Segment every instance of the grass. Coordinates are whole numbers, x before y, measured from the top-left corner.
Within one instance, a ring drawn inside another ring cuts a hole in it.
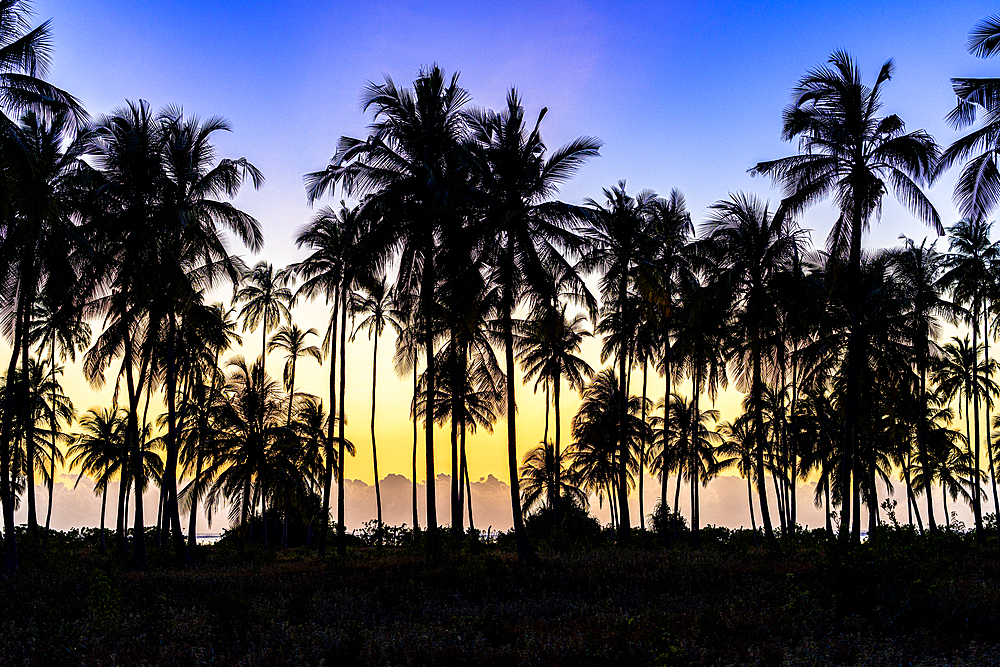
[[[681,545],[665,550],[641,539],[628,549],[597,541],[562,552],[542,550],[542,568],[523,568],[505,547],[468,542],[446,544],[443,554],[429,561],[420,548],[352,548],[347,557],[319,561],[311,550],[243,551],[222,545],[198,548],[196,567],[172,568],[169,553],[152,550],[150,568],[135,572],[113,555],[100,555],[82,539],[55,539],[46,556],[25,557],[23,569],[0,582],[0,663],[23,665],[207,664],[226,665],[574,665],[875,665],[1000,664],[1000,555],[994,543],[979,547],[968,537],[922,538],[897,530],[861,547],[843,550],[811,534],[760,547],[731,534],[709,535],[700,551]]]

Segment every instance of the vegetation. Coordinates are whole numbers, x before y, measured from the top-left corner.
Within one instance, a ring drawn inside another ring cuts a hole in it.
[[[781,133],[799,152],[751,167],[784,188],[776,206],[741,192],[715,203],[697,229],[679,191],[630,193],[623,180],[580,205],[559,201],[559,188],[600,152],[602,141],[585,135],[553,150],[542,139],[544,107],[532,123],[515,88],[500,111],[474,108],[457,75],[427,66],[408,89],[388,78],[363,89],[369,135],[341,138],[327,167],[304,176],[310,205],[340,193],[339,205],[321,207],[294,237],[305,258],[286,267],[247,263],[228,248],[230,234],[252,253],[264,249],[260,223],[231,202],[245,185],[260,187],[264,175],[245,159],[218,157],[212,141],[228,122],[132,101],[92,121],[75,97],[43,81],[51,48],[47,23],[32,29],[26,2],[0,2],[0,157],[0,319],[12,353],[0,386],[0,477],[5,553],[0,656],[19,663],[64,662],[70,645],[86,660],[196,662],[213,653],[221,663],[526,661],[660,664],[810,662],[894,663],[918,650],[929,660],[972,661],[995,647],[1000,415],[990,415],[1000,390],[989,346],[1000,327],[1000,242],[991,241],[997,197],[998,79],[955,79],[954,126],[983,125],[947,148],[880,107],[895,66],[888,60],[870,84],[846,51],[808,72],[795,85]],[[397,373],[412,383],[413,530],[383,524],[376,394],[380,338],[392,332]],[[364,332],[372,346],[370,429],[377,517],[357,533],[346,526],[347,392],[367,393],[367,379],[347,376],[347,342]],[[475,530],[466,435],[504,421],[513,530],[499,536]],[[94,480],[102,507],[100,529],[67,535],[49,531],[57,470],[63,465]],[[701,490],[726,470],[745,478],[752,531],[702,526]],[[904,239],[899,247],[866,251],[862,239],[890,193],[948,243]],[[516,426],[518,379],[543,392],[547,422],[539,444],[529,450]],[[93,386],[114,385],[113,403],[78,414],[59,379],[79,369]],[[924,192],[951,166],[962,168],[954,196],[965,217],[946,226]],[[422,532],[416,490],[421,422],[425,479],[435,480],[435,446],[448,454],[451,487],[445,500],[429,482]],[[798,220],[810,206],[828,197],[840,213],[824,248],[812,247]],[[812,481],[827,525],[809,534],[798,525],[796,487]],[[212,549],[197,545],[197,512],[229,511],[230,532]],[[1000,49],[1000,23],[995,16],[974,27],[969,50],[985,58]],[[294,321],[296,304],[322,298],[330,313],[325,329]],[[744,397],[742,414],[723,416],[707,404],[732,382]],[[329,363],[328,387],[305,387],[297,368]],[[256,360],[233,354],[238,327],[261,346]],[[600,336],[602,368],[594,369],[579,353],[589,336]],[[561,427],[567,389],[580,395],[568,440]],[[660,503],[647,515],[642,486],[650,474],[660,483]],[[975,521],[969,532],[955,522],[949,501],[969,504]],[[878,495],[901,482],[907,521],[896,518],[896,501]],[[337,560],[326,558],[334,483]],[[591,498],[612,508],[607,531],[589,513]],[[118,481],[113,536],[105,527],[109,488]],[[281,382],[268,373],[268,353],[285,354]],[[47,516],[41,527],[35,486],[48,486]],[[157,489],[156,520],[143,516],[143,495]],[[449,531],[437,526],[438,501],[450,509]],[[435,425],[450,427],[450,443],[435,442]],[[13,518],[22,502],[28,518],[22,531]],[[677,510],[686,483],[690,515]],[[630,514],[629,497],[638,492],[639,517]],[[230,304],[211,302],[231,289]]]

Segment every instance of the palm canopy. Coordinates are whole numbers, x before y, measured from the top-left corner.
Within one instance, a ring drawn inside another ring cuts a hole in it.
[[[938,168],[939,174],[958,163],[965,163],[956,184],[953,198],[962,214],[974,220],[983,219],[995,210],[1000,197],[1000,171],[997,166],[997,154],[1000,148],[1000,79],[994,77],[982,78],[958,77],[952,79],[952,86],[957,99],[956,107],[949,113],[947,120],[955,129],[964,129],[974,124],[980,115],[982,122],[981,126],[955,141],[942,153]],[[967,48],[970,53],[981,58],[991,57],[997,54],[1000,43],[1000,16],[995,15],[983,19],[970,31]]]
[[[924,130],[906,132],[904,122],[896,115],[880,117],[883,85],[891,79],[894,68],[891,58],[883,64],[873,86],[864,84],[856,64],[845,51],[837,51],[829,58],[829,66],[814,67],[793,89],[793,102],[783,113],[782,139],[789,141],[799,137],[799,155],[759,163],[749,171],[753,174],[764,174],[782,183],[785,197],[781,207],[793,216],[819,200],[832,195],[841,213],[831,232],[828,245],[832,253],[838,255],[857,252],[862,234],[879,208],[882,196],[889,190],[915,215],[926,222],[939,234],[944,233],[940,218],[920,187],[933,177],[939,151],[935,140]]]

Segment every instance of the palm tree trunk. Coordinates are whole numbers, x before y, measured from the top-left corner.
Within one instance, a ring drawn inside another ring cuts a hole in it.
[[[191,503],[189,519],[188,544],[189,550],[194,550],[197,544],[197,522],[198,500],[198,488],[201,483],[201,479],[203,472],[203,454],[200,447],[196,455],[196,465],[195,476],[190,488],[191,499]]]
[[[11,469],[14,450],[13,441],[13,423],[15,410],[4,410],[0,432],[0,498],[2,502],[4,519],[5,571],[12,572],[17,569],[17,556],[14,511],[14,496]],[[26,289],[19,290],[15,324],[14,338],[6,378],[15,377],[20,349],[26,344],[24,333],[26,316],[28,308]],[[5,399],[11,399],[13,394],[17,389],[7,386]],[[26,263],[29,267],[33,265],[33,252]]]
[[[129,401],[128,434],[131,439],[132,448],[130,457],[132,466],[132,481],[134,485],[134,491],[133,514],[134,518],[133,529],[133,566],[140,569],[146,567],[146,556],[142,494],[142,488],[144,477],[141,436],[139,429],[137,412],[139,397],[134,381],[132,357],[132,343],[130,335],[126,341],[126,376]],[[140,387],[143,379],[140,373]]]
[[[377,371],[377,358],[378,336],[374,336],[373,355],[372,403],[371,416],[371,436],[373,456],[374,480],[376,498],[378,531],[378,547],[382,547],[383,522],[382,505],[378,467],[376,440],[376,393]]]
[[[416,350],[414,347],[413,372],[413,400],[414,408],[412,411],[413,433],[412,460],[412,512],[413,530],[418,531],[420,527],[419,522],[418,504],[417,471],[417,464],[418,428],[416,406],[418,398],[418,378],[417,367]]]
[[[997,486],[993,453],[993,447],[991,434],[990,405],[989,401],[984,401],[985,415],[985,422],[986,426],[985,430],[986,442],[992,493],[994,501],[994,513],[995,521],[998,531],[1000,531],[1000,499]],[[989,308],[984,308],[984,346],[985,368],[990,369],[989,342]],[[988,373],[988,378],[991,374],[992,373]]]
[[[639,530],[645,531],[645,518],[643,493],[644,487],[646,444],[646,405],[648,370],[648,361],[644,356],[642,374],[643,378],[642,389],[642,403],[641,407],[642,417],[642,430],[640,436],[639,472],[638,487],[639,523]]]
[[[630,457],[629,448],[628,425],[628,367],[629,351],[627,343],[627,335],[624,324],[626,311],[625,300],[627,296],[627,272],[622,271],[622,278],[619,287],[619,323],[622,327],[620,346],[618,353],[619,377],[619,412],[618,435],[619,455],[618,490],[620,510],[619,515],[619,540],[623,541],[628,539],[631,526],[628,503],[628,462]]]
[[[424,269],[422,273],[421,298],[424,317],[424,343],[426,359],[425,416],[426,511],[427,515],[427,529],[429,533],[428,548],[430,552],[436,551],[437,544],[436,537],[437,526],[436,505],[436,480],[434,460],[434,401],[436,386],[434,351],[434,291],[436,278],[434,263],[434,242],[432,234],[424,253]]]
[[[918,450],[921,465],[924,471],[930,471],[931,467],[927,445],[926,421],[927,407],[926,373],[927,367],[927,340],[920,340],[920,359],[919,377],[920,387],[920,414],[918,422]],[[927,498],[928,523],[931,532],[936,532],[937,528],[933,510],[932,491],[932,484],[928,483],[925,490]]]
[[[348,305],[348,281],[345,280],[343,286],[340,331],[340,375],[339,398],[339,413],[340,417],[338,421],[339,457],[338,512],[337,539],[337,551],[339,556],[346,556],[345,492],[346,440],[345,433],[346,367],[346,344]]]
[[[102,493],[102,503],[100,525],[100,530],[99,553],[104,554],[106,551],[105,524],[107,498],[108,491],[106,484]]]
[[[972,370],[973,375],[972,382],[972,391],[974,431],[975,440],[973,466],[973,490],[972,497],[976,536],[977,541],[981,543],[984,538],[980,493],[981,489],[980,482],[980,440],[979,399],[977,337],[979,323],[978,312],[978,300],[973,315],[973,328],[972,326],[974,359]]]
[[[677,518],[680,515],[679,510],[679,500],[682,483],[683,467],[679,463],[674,500],[674,504],[671,515],[671,522],[673,526],[673,538],[675,542],[679,539],[679,528]]]
[[[855,466],[855,453],[858,435],[857,424],[857,410],[860,399],[860,376],[863,339],[860,327],[861,299],[853,298],[850,302],[850,330],[848,340],[846,397],[844,413],[844,441],[842,462],[841,489],[842,504],[841,511],[841,539],[846,541],[850,537],[856,543],[860,542],[860,525],[856,524],[851,531],[852,477]],[[866,189],[863,184],[853,183],[854,201],[858,203],[851,212],[851,222],[847,294],[855,295],[859,293],[857,286],[861,271],[861,245],[864,217],[860,202],[864,202]],[[852,487],[857,490],[856,482]]]
[[[828,476],[823,481],[825,504],[825,517],[826,529],[828,537],[833,538],[834,534],[831,516],[832,510],[830,494],[830,481]]]
[[[759,324],[753,338],[752,363],[752,399],[754,415],[754,433],[756,442],[755,453],[756,474],[760,512],[766,539],[772,540],[774,535],[768,507],[764,461],[764,451],[766,444],[763,416],[763,387]]]
[[[667,489],[669,477],[669,472],[667,464],[669,445],[670,419],[671,374],[670,363],[670,345],[669,341],[665,344],[664,357],[665,392],[664,394],[662,444],[660,466],[661,477],[660,482],[660,504],[661,512],[667,512]],[[667,546],[667,533],[665,524],[662,531],[661,541],[663,546]],[[673,535],[676,539],[676,526]],[[673,515],[671,514],[671,522],[673,525]]]
[[[756,524],[753,504],[752,481],[751,483],[752,474],[747,475],[748,504],[751,521],[752,530],[756,536]]]
[[[912,507],[912,511],[916,518],[918,529],[921,535],[924,533],[924,529],[912,484],[911,471],[911,467],[908,460],[903,469],[904,479],[907,489],[908,503],[908,507]]]
[[[338,311],[340,300],[340,290],[335,290],[333,306],[331,310],[329,347],[330,355],[330,373],[329,382],[330,410],[327,421],[327,437],[325,445],[325,463],[323,497],[323,502],[318,550],[319,557],[323,558],[326,554],[326,538],[328,530],[330,517],[330,498],[335,459],[333,449],[337,399],[336,388],[337,355]]]
[[[561,374],[557,371],[553,381],[553,397],[555,438],[554,451],[556,464],[555,471],[555,480],[556,496],[553,508],[553,535],[557,535],[561,519],[561,506],[563,502],[562,484],[561,434],[560,393]]]
[[[39,539],[36,506],[35,481],[35,440],[34,436],[35,418],[33,401],[29,393],[29,378],[28,374],[29,352],[29,346],[27,342],[21,347],[22,393],[22,400],[25,434],[25,463],[27,506],[27,523],[28,531],[34,545],[39,545]]]
[[[875,443],[870,441],[868,449],[869,450],[868,475],[869,492],[868,497],[868,509],[869,513],[868,522],[868,531],[869,539],[874,539],[879,521],[879,508],[877,490],[877,481],[876,462]]]
[[[56,414],[56,379],[55,356],[55,334],[50,341],[50,359],[52,391],[51,395],[50,430],[50,466],[48,488],[48,497],[43,548],[47,548],[52,510],[52,505],[54,493],[54,483],[55,463],[57,451],[56,438],[57,419]]]
[[[462,420],[461,445],[462,469],[465,481],[466,499],[468,508],[469,524],[469,530],[474,531],[473,507],[472,502],[471,485],[467,462],[466,445],[466,431],[464,419]]]
[[[504,303],[502,309],[503,330],[505,354],[507,415],[507,438],[508,470],[510,482],[510,492],[514,531],[519,563],[535,564],[538,560],[526,534],[520,506],[520,491],[517,467],[515,377],[512,321],[513,297],[508,286],[504,293]],[[513,274],[513,260],[508,256],[508,276]]]
[[[176,418],[176,316],[171,308],[168,324],[167,355],[167,399],[168,417],[167,454],[164,472],[164,479],[162,483],[166,490],[166,519],[170,526],[176,561],[180,566],[188,563],[190,559],[186,546],[180,520],[177,492],[177,472],[179,451]]]
[[[451,353],[449,361],[451,378],[450,404],[451,468],[450,492],[451,532],[456,535],[462,533],[462,505],[459,496],[460,478],[460,460],[458,426],[458,416],[461,410],[461,399],[459,387],[459,358],[457,336],[453,325],[450,334],[450,341]]]

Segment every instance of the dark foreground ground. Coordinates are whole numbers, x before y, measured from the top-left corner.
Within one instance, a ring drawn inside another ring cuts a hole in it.
[[[166,553],[151,552],[149,568],[140,573],[78,541],[54,539],[46,555],[23,563],[19,573],[0,579],[0,663],[15,665],[195,665],[630,665],[977,665],[1000,664],[1000,555],[994,542],[979,548],[970,538],[920,538],[902,532],[850,550],[837,549],[814,537],[789,538],[769,548],[745,540],[711,541],[698,551],[684,545],[664,550],[649,539],[630,549],[598,544],[562,552],[542,550],[542,567],[524,568],[502,547],[471,542],[446,545],[441,555],[428,561],[420,548],[352,549],[346,558],[320,561],[306,549],[273,552],[217,546],[199,548],[196,567],[173,568]]]

